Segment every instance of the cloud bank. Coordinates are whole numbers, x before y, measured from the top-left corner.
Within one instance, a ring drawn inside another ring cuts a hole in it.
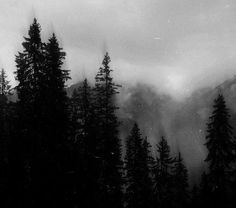
[[[42,26],[42,33],[45,40],[53,31],[57,34],[64,49],[67,53],[67,58],[65,66],[71,70],[72,84],[87,76],[92,79],[101,63],[104,51],[108,50],[111,55],[114,72],[117,81],[125,83],[135,83],[139,82],[152,85],[159,91],[169,94],[177,98],[185,97],[198,88],[215,85],[230,77],[236,73],[236,26],[235,22],[236,14],[236,0],[200,0],[196,1],[182,0],[117,0],[113,1],[107,0],[30,0],[0,0],[0,66],[5,68],[12,80],[15,69],[14,56],[21,47],[23,36],[27,35],[28,27],[35,15]]]

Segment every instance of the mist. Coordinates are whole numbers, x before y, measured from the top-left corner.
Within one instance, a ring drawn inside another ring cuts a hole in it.
[[[236,151],[235,141],[236,129],[236,0],[230,0],[82,0],[0,0],[0,137],[0,191],[4,198],[2,207],[112,207],[116,208],[157,207],[235,207],[236,175],[235,163]]]
[[[1,0],[0,17],[1,32],[0,43],[0,66],[6,69],[14,85],[14,73],[15,69],[14,56],[20,48],[19,44],[26,35],[27,28],[33,17],[37,17],[42,27],[42,33],[45,39],[53,32],[57,34],[64,49],[67,53],[66,68],[70,69],[72,79],[68,84],[72,84],[81,80],[86,76],[92,80],[99,66],[105,51],[110,51],[114,72],[117,81],[125,83],[140,83],[152,85],[156,91],[170,95],[176,99],[184,99],[197,89],[209,86],[214,86],[231,77],[235,74],[236,50],[236,26],[234,22],[236,14],[236,2],[232,0],[202,0],[196,1],[180,0],[124,0],[117,1],[101,0],[73,0],[69,1],[63,0],[59,1],[53,0],[25,0],[21,1],[7,0]]]
[[[28,26],[32,21],[33,17],[37,17],[42,27],[42,37],[45,41],[52,32],[56,33],[63,48],[67,52],[66,62],[64,67],[70,70],[72,79],[68,82],[69,86],[77,83],[87,77],[90,82],[94,82],[94,77],[101,63],[104,53],[108,50],[112,60],[111,65],[114,72],[115,81],[123,86],[118,102],[121,108],[118,114],[126,125],[122,125],[122,137],[126,136],[131,127],[130,121],[138,121],[142,127],[143,135],[148,136],[154,146],[162,135],[166,136],[174,152],[182,151],[190,170],[201,169],[206,153],[204,147],[205,126],[210,110],[210,105],[213,100],[214,88],[225,81],[233,77],[236,73],[236,25],[234,21],[236,17],[236,2],[232,0],[202,0],[196,1],[180,0],[122,0],[118,1],[100,0],[59,0],[25,0],[21,1],[7,0],[1,0],[0,17],[1,32],[0,41],[0,66],[5,68],[13,86],[16,84],[14,78],[15,65],[14,57],[21,48],[20,43],[27,34]],[[198,94],[200,89],[208,89],[207,93],[211,95],[206,103],[206,95]]]

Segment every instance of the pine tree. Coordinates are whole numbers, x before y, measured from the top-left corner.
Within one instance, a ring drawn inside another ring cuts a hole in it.
[[[93,107],[92,98],[92,90],[88,83],[87,79],[86,78],[83,82],[82,86],[78,88],[77,93],[78,91],[78,109],[79,127],[80,131],[79,132],[78,131],[81,142],[85,143],[89,142],[90,144],[86,145],[89,147],[92,146],[94,141],[89,141],[89,135],[93,132],[90,132],[91,128],[94,111]]]
[[[44,73],[43,71],[44,67],[44,45],[41,40],[41,37],[40,33],[41,29],[39,24],[35,18],[33,22],[30,26],[28,33],[28,37],[24,37],[25,40],[22,44],[23,48],[23,52],[18,52],[18,55],[16,57],[16,65],[17,69],[15,73],[18,84],[16,87],[17,91],[20,117],[19,125],[21,126],[21,135],[25,141],[21,144],[25,145],[26,153],[27,157],[31,157],[33,154],[37,154],[40,150],[41,146],[41,129],[40,131],[41,111],[42,113],[41,104],[42,100],[43,100],[41,91],[42,89],[42,81]]]
[[[42,138],[41,141],[42,149],[36,161],[36,168],[34,169],[34,173],[37,180],[36,188],[40,190],[39,196],[42,195],[42,199],[38,199],[43,207],[46,203],[52,206],[64,206],[70,203],[70,198],[67,193],[72,189],[71,174],[72,169],[71,164],[71,155],[70,150],[67,144],[68,128],[69,119],[68,116],[68,98],[65,90],[66,82],[69,78],[69,71],[63,68],[63,63],[66,54],[60,46],[55,34],[53,33],[46,44],[44,44],[44,62],[43,75],[40,84],[41,87],[39,92],[41,100],[39,101],[41,112],[39,120],[39,124]]]
[[[198,208],[200,205],[200,192],[199,188],[196,184],[194,185],[193,185],[190,196],[190,207],[194,208]]]
[[[72,93],[72,95],[69,101],[69,134],[69,141],[70,139],[73,143],[77,143],[77,135],[79,127],[80,127],[78,122],[79,116],[78,118],[79,113],[79,109],[78,111],[80,101],[79,99],[78,92],[77,88],[75,88]]]
[[[41,28],[35,18],[28,32],[29,37],[25,37],[23,44],[24,52],[19,52],[16,58],[17,69],[16,76],[18,83],[17,89],[19,109],[19,135],[21,143],[20,149],[23,150],[22,155],[22,161],[18,162],[28,164],[24,168],[24,174],[27,180],[23,186],[28,188],[26,190],[32,193],[32,200],[27,200],[35,206],[41,207],[58,205],[62,205],[65,198],[64,187],[67,183],[66,168],[69,160],[68,159],[66,147],[67,129],[67,98],[65,90],[65,82],[69,77],[68,70],[61,69],[65,54],[59,46],[58,42],[54,34],[45,45],[41,40],[40,34]],[[61,189],[56,188],[60,185]]]
[[[127,182],[126,193],[126,199],[127,207],[130,208],[137,207],[141,207],[143,204],[141,196],[142,187],[140,186],[141,180],[140,181],[141,176],[140,169],[138,162],[139,163],[138,159],[140,158],[141,150],[141,146],[142,140],[140,131],[137,124],[135,123],[131,131],[130,135],[126,140],[126,155],[125,159],[126,163],[125,165],[126,169],[126,178]]]
[[[174,164],[173,171],[173,175],[174,197],[174,207],[187,207],[188,202],[189,198],[188,189],[188,172],[183,162],[183,159],[180,152],[179,153]]]
[[[72,127],[71,130],[71,136],[74,143],[75,166],[76,178],[76,187],[77,191],[76,198],[76,202],[78,206],[88,207],[92,207],[96,206],[96,202],[94,200],[99,192],[98,187],[98,172],[96,150],[97,145],[96,136],[96,124],[94,118],[94,106],[93,99],[92,90],[86,78],[80,87],[74,90],[72,95],[70,109],[70,118]]]
[[[209,119],[209,123],[207,125],[206,146],[208,150],[208,154],[205,161],[208,163],[209,169],[208,177],[209,181],[209,184],[212,196],[214,197],[213,202],[219,204],[224,204],[227,196],[227,191],[229,187],[230,179],[231,178],[230,173],[232,170],[232,163],[234,159],[234,153],[233,155],[234,147],[234,142],[232,132],[232,127],[229,122],[230,116],[229,111],[226,105],[223,95],[219,93],[218,98],[214,100],[213,110],[212,114]]]
[[[7,80],[7,76],[5,70],[2,68],[0,75],[0,95],[6,96],[11,95],[11,85],[9,83],[11,82]]]
[[[70,79],[69,75],[69,71],[67,69],[63,69],[62,65],[66,54],[60,46],[55,34],[53,33],[52,37],[48,39],[48,43],[45,46],[45,60],[44,75],[44,79],[42,83],[43,86],[42,93],[44,96],[44,100],[42,101],[43,105],[43,114],[44,112],[43,118],[44,128],[47,128],[47,133],[52,134],[49,135],[51,143],[50,146],[54,146],[62,144],[65,142],[67,136],[68,118],[68,100],[65,89],[66,85],[65,84],[68,79]]]
[[[41,36],[40,33],[41,29],[39,24],[35,18],[33,23],[30,27],[28,34],[29,37],[24,37],[25,41],[22,44],[23,48],[24,48],[23,52],[19,52],[16,58],[16,65],[17,69],[15,73],[16,73],[16,79],[18,82],[17,88],[16,86],[20,106],[21,106],[25,119],[27,115],[29,117],[31,117],[33,113],[35,115],[31,118],[36,120],[37,113],[41,110],[37,108],[38,102],[40,94],[39,92],[41,89],[41,83],[43,76],[44,56],[43,51],[44,45],[41,40]]]
[[[172,170],[175,159],[170,156],[170,148],[165,138],[163,136],[160,141],[157,145],[157,152],[156,165],[154,166],[155,174],[154,182],[155,184],[155,198],[157,205],[157,206],[164,207],[172,207],[173,195],[173,188],[172,184],[173,180]]]
[[[11,93],[11,87],[8,80],[4,69],[2,69],[0,73],[0,194],[2,198],[2,202],[1,204],[4,208],[4,202],[6,202],[6,198],[7,189],[9,184],[7,184],[8,178],[8,150],[9,136],[10,130],[9,132],[10,121],[9,116],[10,112],[9,107],[8,97]]]
[[[205,171],[204,171],[201,176],[200,187],[200,194],[199,192],[200,204],[202,206],[208,207],[212,206],[211,202],[212,196],[211,187],[209,185],[209,175],[207,175]]]
[[[142,137],[137,123],[135,123],[133,127],[129,136],[126,141],[126,155],[125,159],[126,163],[126,178],[127,182],[126,187],[126,200],[127,206],[125,207],[131,208],[135,208],[152,207],[152,184],[149,164],[150,160],[150,154],[149,145],[146,138],[144,140]]]
[[[147,137],[146,136],[143,140],[142,145],[143,156],[141,156],[140,161],[142,161],[143,167],[143,180],[142,178],[144,188],[142,189],[146,192],[143,195],[143,196],[147,202],[145,207],[154,207],[154,197],[153,190],[154,192],[153,175],[153,167],[155,163],[154,164],[154,159],[152,155],[151,149],[151,145],[148,141]]]
[[[110,60],[108,53],[106,53],[103,60],[102,65],[99,70],[95,78],[96,79],[95,88],[95,110],[97,122],[97,138],[99,143],[97,150],[97,154],[100,159],[101,171],[100,182],[101,192],[101,206],[104,206],[104,204],[108,207],[122,207],[121,195],[121,169],[122,165],[121,160],[121,147],[120,140],[118,136],[118,131],[119,123],[115,112],[118,108],[115,104],[115,96],[118,92],[118,88],[119,86],[114,83],[111,74],[112,71],[109,66]]]
[[[6,158],[6,154],[7,138],[7,126],[8,108],[8,96],[11,95],[11,87],[9,84],[9,80],[8,82],[7,77],[4,69],[2,69],[0,73],[0,167],[2,163]]]
[[[16,86],[18,98],[18,127],[19,131],[15,140],[12,144],[12,148],[18,152],[12,152],[11,158],[14,165],[13,170],[18,173],[12,173],[13,177],[18,178],[13,189],[19,190],[16,197],[21,201],[14,200],[19,204],[23,203],[23,207],[31,206],[34,200],[30,199],[24,201],[23,195],[27,192],[33,193],[37,195],[34,188],[30,189],[35,186],[32,184],[36,181],[33,175],[33,170],[37,163],[37,159],[39,154],[42,150],[41,116],[42,111],[41,104],[42,100],[43,100],[41,92],[42,88],[42,83],[44,72],[44,45],[42,42],[40,33],[41,29],[39,24],[35,18],[30,26],[28,33],[28,37],[24,37],[24,41],[22,44],[23,48],[23,52],[19,52],[16,56],[16,80],[18,81],[18,85]],[[18,147],[13,147],[15,145]]]
[[[96,135],[96,122],[94,105],[94,101],[92,89],[89,84],[86,78],[83,82],[82,86],[78,87],[78,88],[74,97],[76,99],[77,107],[76,113],[75,113],[77,116],[76,141],[78,144],[83,150],[81,150],[85,156],[85,160],[89,158],[87,157],[96,158],[96,150],[97,146]]]

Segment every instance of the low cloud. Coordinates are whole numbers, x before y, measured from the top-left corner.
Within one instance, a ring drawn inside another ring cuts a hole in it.
[[[104,0],[33,0],[24,0],[20,1],[12,0],[0,0],[0,21],[1,30],[0,39],[0,66],[5,67],[14,85],[13,71],[15,71],[14,55],[21,49],[21,44],[33,17],[37,17],[42,27],[42,37],[45,41],[53,31],[57,34],[62,45],[67,54],[66,67],[71,70],[72,80],[69,84],[76,82],[87,76],[92,80],[101,62],[105,49],[110,52],[117,80],[125,83],[138,82],[154,85],[157,90],[177,98],[182,98],[187,96],[197,89],[206,86],[213,86],[230,77],[236,73],[236,26],[235,22],[236,14],[236,2],[232,0],[201,0],[197,1],[181,0],[120,0],[116,1]]]

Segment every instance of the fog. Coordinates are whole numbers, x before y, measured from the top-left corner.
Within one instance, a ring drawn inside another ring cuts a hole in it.
[[[197,182],[203,170],[208,170],[205,162],[207,151],[205,145],[206,141],[205,137],[207,124],[210,116],[213,110],[213,102],[220,90],[224,95],[231,115],[230,122],[235,129],[236,123],[236,109],[235,105],[236,99],[236,76],[222,83],[216,87],[210,87],[195,91],[192,95],[180,101],[173,98],[173,97],[156,92],[154,88],[147,85],[141,84],[131,87],[126,87],[122,88],[119,104],[120,108],[119,112],[119,116],[122,122],[121,130],[121,137],[125,138],[132,127],[132,125],[135,121],[139,123],[143,136],[146,136],[153,147],[153,152],[155,155],[155,147],[161,136],[165,136],[171,148],[171,152],[174,157],[180,151],[184,157],[184,160],[189,170],[191,182],[192,184]]]
[[[0,0],[0,25],[1,29],[0,38],[0,66],[6,68],[14,86],[13,72],[15,69],[14,56],[21,47],[23,36],[27,35],[27,31],[33,17],[37,17],[42,27],[42,35],[45,40],[53,31],[57,34],[64,49],[67,53],[66,67],[70,69],[72,78],[69,84],[75,83],[86,76],[92,79],[101,62],[104,51],[109,51],[111,56],[117,80],[124,83],[135,83],[139,82],[154,85],[156,90],[170,95],[178,99],[184,98],[191,94],[196,89],[207,86],[213,86],[230,77],[236,73],[236,26],[235,22],[236,14],[236,2],[232,0],[200,0],[196,1],[182,0],[118,0],[114,1],[106,0],[33,0]]]
[[[63,48],[67,54],[65,67],[71,70],[71,80],[67,83],[70,85],[79,82],[86,77],[92,82],[106,51],[110,54],[116,82],[124,85],[118,101],[121,108],[119,115],[123,123],[122,128],[122,138],[127,135],[133,121],[138,121],[144,134],[148,136],[151,143],[155,144],[162,135],[166,136],[175,154],[179,150],[183,152],[187,165],[192,172],[191,177],[194,177],[194,170],[201,168],[206,154],[204,147],[204,141],[205,124],[209,115],[215,92],[214,87],[233,77],[236,73],[236,0],[114,0],[26,0],[0,0],[0,67],[5,68],[13,86],[17,83],[14,81],[15,61],[15,54],[22,49],[21,44],[34,17],[37,18],[42,28],[42,37],[45,42],[53,31],[58,37]],[[225,92],[231,108],[233,108],[233,102],[230,98],[235,92],[234,88],[229,87]],[[234,82],[230,85],[234,86]]]

